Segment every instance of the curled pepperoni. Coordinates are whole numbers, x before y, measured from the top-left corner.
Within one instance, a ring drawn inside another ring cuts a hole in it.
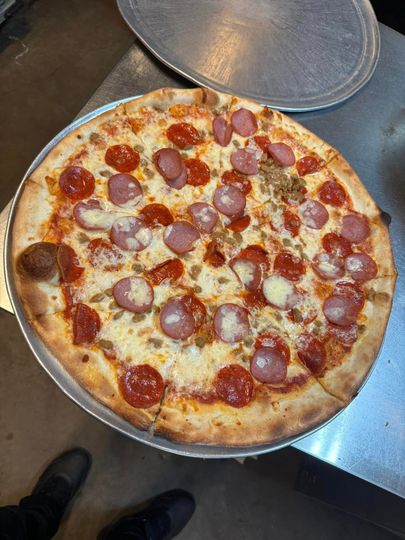
[[[364,305],[365,297],[364,293],[360,287],[355,283],[343,281],[335,284],[334,293],[341,296],[346,296],[356,305],[358,310],[360,311]]]
[[[336,207],[340,207],[345,204],[347,198],[346,193],[343,187],[337,182],[333,180],[329,180],[322,184],[318,192],[318,195],[321,201],[325,203]]]
[[[262,347],[269,348],[275,350],[279,353],[284,357],[286,363],[290,362],[290,349],[287,343],[281,337],[276,334],[268,332],[260,335],[256,338],[255,345],[256,350]]]
[[[314,229],[321,229],[325,225],[329,218],[328,212],[324,206],[320,203],[316,201],[311,199],[307,199],[300,205],[299,209],[302,223],[308,227]]]
[[[210,180],[210,170],[207,164],[201,160],[196,158],[191,158],[184,161],[187,171],[187,183],[191,185],[196,186],[206,185]]]
[[[350,242],[355,244],[360,243],[364,241],[369,237],[370,233],[370,229],[367,217],[362,215],[350,214],[342,217],[342,224],[341,235]]]
[[[271,348],[264,347],[257,349],[250,361],[250,370],[254,378],[259,381],[265,383],[270,384],[270,383],[274,384],[283,382],[287,375],[287,364],[284,357],[276,350]]]
[[[354,323],[348,326],[344,327],[337,326],[329,323],[328,322],[327,329],[328,334],[332,336],[338,341],[345,346],[349,347],[357,340],[358,336],[358,326]]]
[[[204,305],[196,296],[191,294],[186,294],[188,295],[183,295],[180,299],[181,301],[188,311],[188,312],[192,314],[194,321],[194,331],[198,330],[202,325],[205,321],[207,314],[206,309]]]
[[[210,241],[207,246],[205,255],[203,260],[210,264],[214,267],[222,267],[225,263],[225,258],[223,254],[219,251],[218,247],[218,243],[216,239]]]
[[[289,210],[285,210],[283,214],[284,224],[284,228],[290,232],[293,237],[297,236],[299,232],[301,222],[299,217],[294,213]]]
[[[244,368],[236,364],[231,364],[218,371],[214,384],[215,389],[219,399],[231,406],[237,408],[245,407],[251,400],[253,396],[254,384],[251,374]]]
[[[58,271],[57,260],[58,245],[48,242],[37,242],[27,247],[20,256],[18,262],[18,268],[32,278],[39,280],[49,280],[53,278]]]
[[[112,291],[115,300],[118,305],[127,310],[136,313],[142,313],[150,311],[154,298],[154,293],[152,288],[148,282],[142,277],[133,276],[124,278],[115,283]]]
[[[250,180],[245,177],[240,175],[235,171],[231,170],[229,171],[225,171],[222,175],[221,181],[225,185],[232,185],[238,188],[245,196],[251,191],[252,187]]]
[[[159,173],[163,176],[165,180],[175,180],[181,175],[184,170],[184,165],[180,154],[177,150],[170,148],[164,148],[159,150],[153,154],[153,162],[155,166]]]
[[[88,259],[92,266],[101,268],[106,271],[116,270],[120,268],[124,262],[125,257],[118,249],[116,246],[101,238],[95,238],[89,242],[87,248],[89,251]]]
[[[246,215],[232,221],[227,227],[228,228],[235,232],[243,232],[250,224],[251,220],[250,216]]]
[[[246,259],[251,260],[261,265],[264,270],[268,270],[270,266],[269,263],[267,251],[259,245],[252,244],[248,246],[240,251],[237,258],[242,258]]]
[[[276,256],[274,263],[274,271],[286,278],[292,281],[296,281],[300,279],[305,272],[305,267],[303,261],[298,257],[290,253],[286,252],[282,252]]]
[[[210,205],[206,203],[197,202],[192,204],[188,207],[188,211],[192,219],[193,223],[198,230],[203,233],[210,233],[215,227],[219,219],[217,211]]]
[[[337,279],[342,277],[345,273],[344,268],[344,262],[342,258],[336,255],[324,252],[321,252],[315,256],[312,262],[312,266],[318,275],[324,279]]]
[[[317,159],[315,157],[311,156],[304,156],[304,157],[300,159],[296,162],[296,166],[297,170],[299,176],[304,176],[308,174],[311,174],[315,172],[319,169],[319,163]]]
[[[243,286],[248,290],[254,291],[259,288],[263,277],[263,273],[261,265],[254,261],[237,257],[230,262],[230,266],[240,281]]]
[[[133,209],[139,202],[143,193],[142,188],[137,179],[130,175],[121,173],[111,176],[108,181],[108,195],[111,202],[116,205],[128,209]]]
[[[193,315],[184,303],[181,298],[171,298],[164,306],[160,314],[160,323],[162,331],[168,336],[174,339],[186,339],[194,333],[195,327],[195,321]]]
[[[184,267],[182,262],[178,259],[169,259],[150,270],[146,272],[146,275],[153,285],[159,285],[165,280],[170,280],[170,282],[174,282],[180,278],[184,271]]]
[[[75,345],[90,344],[94,342],[101,327],[101,322],[98,314],[96,311],[85,304],[79,303],[74,307],[73,324],[73,342]]]
[[[217,336],[223,341],[229,343],[234,343],[243,340],[249,334],[249,326],[248,313],[246,309],[236,304],[231,303],[227,303],[218,307],[215,312],[213,321],[214,325],[214,330]]]
[[[167,129],[166,133],[167,137],[171,142],[177,146],[182,149],[189,145],[196,145],[201,143],[202,141],[198,132],[191,124],[187,123],[176,123],[178,124],[173,124]]]
[[[239,148],[239,149],[232,153],[230,159],[233,168],[237,171],[243,174],[248,175],[254,175],[258,173],[258,165],[257,160],[256,153],[246,149]]]
[[[245,108],[241,108],[231,114],[231,122],[232,126],[236,133],[244,137],[248,137],[252,135],[257,131],[258,127],[257,121],[255,116],[253,112]]]
[[[326,299],[323,305],[323,311],[326,318],[330,323],[340,326],[348,326],[356,322],[359,311],[358,307],[353,299],[351,297],[334,294]]]
[[[73,216],[76,222],[83,228],[87,230],[94,230],[96,231],[109,230],[116,217],[116,215],[110,212],[106,212],[102,207],[99,200],[93,199],[88,199],[90,200],[78,202],[73,209]]]
[[[62,192],[70,199],[74,201],[85,199],[91,196],[95,187],[95,180],[93,174],[86,169],[78,166],[69,166],[61,174],[59,180],[59,185]]]
[[[312,335],[310,334],[302,334],[298,339],[298,354],[299,358],[312,373],[316,374],[320,374],[325,365],[326,359],[326,352],[324,344]]]
[[[70,283],[78,279],[84,273],[84,268],[80,266],[77,256],[74,250],[69,245],[62,244],[58,247],[57,256],[57,262],[60,272],[62,281],[66,283]]]
[[[364,281],[372,279],[376,277],[378,269],[376,264],[374,260],[368,255],[364,253],[354,253],[345,258],[345,266],[346,270],[355,281]]]
[[[164,232],[163,237],[164,242],[171,250],[177,254],[185,253],[193,249],[195,241],[200,237],[198,230],[190,223],[186,221],[176,221],[167,226]]]
[[[350,242],[343,237],[337,234],[332,232],[324,235],[322,239],[322,245],[326,252],[333,254],[340,257],[345,257],[353,252],[352,251]]]
[[[232,125],[227,122],[224,118],[220,117],[215,117],[212,123],[213,132],[215,141],[222,147],[226,147],[230,142],[232,137],[233,129]]]
[[[173,217],[169,209],[165,205],[157,203],[151,203],[153,204],[146,205],[139,213],[144,223],[150,227],[153,227],[159,224],[166,226],[170,224],[174,221]]]
[[[121,173],[127,173],[135,170],[138,166],[140,159],[139,153],[126,144],[118,144],[109,147],[105,154],[105,160],[106,164],[112,167]]]
[[[143,364],[132,367],[122,374],[119,380],[119,386],[125,401],[135,408],[148,408],[159,403],[163,394],[164,386],[164,382],[159,372],[148,364]]]
[[[290,146],[289,146],[284,143],[270,143],[267,147],[267,152],[273,159],[276,163],[283,167],[292,166],[295,162],[295,156],[293,151]]]
[[[266,278],[263,282],[263,294],[268,304],[283,310],[290,310],[299,302],[299,295],[293,283],[282,276],[274,274]]]
[[[116,220],[113,224],[111,230],[111,240],[122,249],[128,251],[141,251],[148,247],[152,241],[152,233],[149,227],[146,226],[143,221],[135,217],[129,216],[125,216]]]
[[[213,198],[213,202],[218,211],[227,216],[236,216],[242,213],[245,207],[246,203],[246,199],[239,189],[231,185],[226,185],[220,187],[215,190]]]

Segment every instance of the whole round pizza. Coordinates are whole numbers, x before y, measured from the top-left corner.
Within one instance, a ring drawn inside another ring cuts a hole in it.
[[[73,130],[48,155],[23,186],[12,231],[12,252],[16,285],[28,319],[50,351],[93,396],[138,427],[180,442],[238,446],[268,443],[302,433],[333,416],[353,399],[376,358],[389,316],[396,274],[388,233],[380,211],[353,170],[339,152],[287,116],[248,100],[206,90],[162,89],[120,105]]]

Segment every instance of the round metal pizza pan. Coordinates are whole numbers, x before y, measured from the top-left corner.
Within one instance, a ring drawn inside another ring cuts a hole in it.
[[[306,111],[320,109],[341,103],[360,89],[372,76],[379,56],[380,40],[377,21],[369,0],[225,0],[168,0],[161,2],[146,0],[116,0],[121,13],[129,26],[149,50],[162,62],[185,77],[198,84],[251,99],[281,110],[292,111]]]
[[[37,156],[30,166],[20,184],[13,200],[8,219],[4,244],[4,260],[7,291],[15,314],[23,334],[31,350],[39,363],[66,395],[87,412],[109,426],[133,439],[158,449],[185,456],[203,458],[237,458],[258,455],[278,450],[290,445],[324,427],[344,410],[339,411],[336,415],[319,425],[298,435],[271,444],[241,447],[231,447],[185,444],[174,442],[138,429],[95,399],[75,381],[39,338],[27,320],[23,307],[17,295],[14,280],[11,256],[11,235],[17,209],[25,181],[29,176],[39,165],[52,148],[73,130],[88,121],[124,102],[134,99],[140,96],[134,96],[107,104],[75,121],[57,134]],[[371,369],[362,386],[371,374]]]

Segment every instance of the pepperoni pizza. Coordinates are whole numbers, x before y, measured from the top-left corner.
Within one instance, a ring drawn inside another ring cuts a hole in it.
[[[139,428],[182,442],[243,446],[271,442],[304,432],[334,415],[352,400],[376,358],[388,320],[396,274],[387,230],[380,211],[353,170],[337,151],[284,114],[250,101],[205,90],[162,89],[121,105],[74,130],[54,148],[24,184],[12,232],[16,287],[30,322],[44,342],[68,371],[96,398]]]

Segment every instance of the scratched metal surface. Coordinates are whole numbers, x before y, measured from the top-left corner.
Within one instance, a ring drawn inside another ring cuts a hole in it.
[[[154,0],[117,0],[118,6],[126,22],[146,46],[164,63],[194,82],[225,92],[231,90],[238,95],[248,97],[282,110],[295,111],[319,109],[341,102],[360,89],[372,74],[378,58],[379,46],[378,26],[369,0],[236,0],[167,0],[163,2]]]

